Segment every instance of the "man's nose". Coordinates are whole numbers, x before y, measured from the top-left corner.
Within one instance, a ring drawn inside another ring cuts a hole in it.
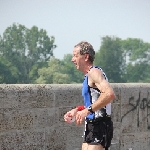
[[[74,62],[74,58],[72,56],[71,62]]]

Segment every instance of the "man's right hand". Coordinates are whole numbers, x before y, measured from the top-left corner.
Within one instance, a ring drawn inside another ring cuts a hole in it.
[[[68,118],[72,118],[75,117],[78,111],[76,107],[75,109],[73,109],[69,111],[64,115],[64,119],[67,123],[71,123]]]

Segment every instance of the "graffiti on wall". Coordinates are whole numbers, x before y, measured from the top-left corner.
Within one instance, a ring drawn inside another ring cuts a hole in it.
[[[146,96],[144,97],[146,98],[141,98],[141,92],[139,92],[139,94],[138,99],[135,99],[134,96],[132,96],[130,97],[128,103],[130,107],[131,105],[131,109],[126,112],[121,118],[121,123],[123,119],[123,118],[133,111],[138,110],[137,113],[138,113],[137,116],[137,127],[139,127],[139,110],[147,110],[147,112],[146,117],[142,118],[143,120],[148,119],[149,116],[148,125],[148,129],[150,129],[150,116],[149,118],[150,114],[150,97],[149,93],[150,95],[149,91]]]

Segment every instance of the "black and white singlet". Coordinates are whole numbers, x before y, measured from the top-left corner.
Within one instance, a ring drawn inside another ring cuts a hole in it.
[[[84,105],[86,108],[92,104],[97,100],[101,93],[101,91],[97,88],[90,87],[88,84],[88,73],[87,73],[84,78],[82,90],[82,95],[84,99]],[[107,104],[104,108],[101,108],[101,109],[94,112],[93,114],[91,113],[85,118],[90,119],[95,119],[100,117],[104,117],[106,115],[111,115],[111,103]],[[106,76],[106,75],[101,68],[96,66],[93,66],[89,69],[96,68],[97,68],[101,70],[106,80],[108,80]]]

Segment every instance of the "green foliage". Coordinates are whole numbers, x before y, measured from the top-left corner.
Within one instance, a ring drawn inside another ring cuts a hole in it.
[[[118,83],[119,82],[149,82],[150,80],[150,44],[148,43],[144,43],[142,40],[129,38],[125,40],[121,40],[120,38],[106,36],[102,38],[102,44],[99,51],[96,53],[95,64],[101,66],[104,71],[108,77],[109,81]]]
[[[39,77],[36,81],[36,83],[51,84],[66,84],[77,83],[81,83],[83,79],[83,74],[77,70],[74,66],[74,65],[71,61],[72,55],[69,54],[65,55],[63,60],[56,59],[54,56],[50,61],[49,60],[48,67],[45,67],[38,70]]]
[[[48,65],[48,67],[44,67],[38,70],[39,77],[36,81],[36,83],[51,84],[59,84],[70,83],[69,75],[64,73],[64,66],[63,66],[61,61],[60,60],[53,57],[49,62]]]
[[[150,80],[150,65],[149,65],[145,63],[137,63],[133,65],[134,64],[130,63],[127,65],[126,73],[127,72],[126,76],[127,82],[149,82]]]
[[[95,60],[94,63],[102,68],[106,74],[109,80],[109,82],[124,82],[123,75],[124,70],[125,66],[124,67],[125,63],[121,42],[121,39],[119,38],[113,37],[109,37],[107,36],[102,38],[102,44],[99,51],[96,54]]]
[[[16,80],[18,77],[18,72],[17,74],[18,71],[16,67],[11,64],[8,60],[2,57],[1,56],[0,63],[0,83],[9,83],[9,84],[17,82],[17,80]]]
[[[62,60],[56,59],[53,55],[53,51],[56,47],[55,43],[54,45],[55,39],[53,36],[49,37],[46,31],[42,29],[38,29],[38,27],[34,26],[30,29],[27,28],[23,25],[18,24],[14,24],[7,28],[3,34],[3,36],[0,35],[0,83],[6,83],[13,84],[17,83],[21,84],[23,83],[27,84],[29,83],[52,84],[56,83],[61,84],[82,83],[84,76],[81,72],[77,70],[72,62],[71,63],[72,55],[67,53]],[[134,39],[130,38],[123,40],[117,37],[111,37],[107,36],[102,38],[101,48],[96,52],[96,56],[94,64],[101,67],[104,71],[108,77],[109,82],[113,82],[117,83],[122,82],[150,82],[150,43],[145,43],[140,39]]]
[[[44,29],[38,30],[39,29],[35,26],[34,26],[30,29],[28,29],[24,26],[19,24],[13,24],[13,25],[7,28],[3,34],[3,39],[1,36],[0,41],[0,58],[4,57],[4,59],[8,60],[11,65],[11,66],[15,66],[17,75],[16,75],[14,80],[10,80],[13,81],[10,83],[34,83],[34,82],[38,77],[38,69],[42,67],[47,66],[47,63],[53,55],[53,49],[57,46],[53,44],[55,40],[53,36],[52,37],[48,37],[47,33]],[[7,65],[7,69],[10,70],[11,68],[9,67],[10,65]],[[7,74],[4,75],[7,76]],[[6,83],[8,83],[7,80]]]
[[[128,63],[127,61],[126,68],[125,77],[128,83],[129,82],[149,82],[150,80],[150,45],[149,43],[145,43],[140,39],[134,39],[128,38],[128,39],[123,41],[123,48],[126,54],[127,59],[128,57]]]
[[[69,75],[69,76],[71,82],[69,83],[82,83],[83,82],[83,78],[84,76],[82,72],[78,71],[75,67],[75,65],[71,62],[72,56],[71,54],[66,54],[68,55],[64,55],[64,57],[62,61],[64,65],[64,72]]]
[[[26,35],[27,51],[28,49],[27,53],[27,57],[29,57],[32,61],[33,62],[45,62],[51,59],[50,58],[52,55],[53,57],[53,49],[56,48],[56,45],[53,45],[55,38],[52,36],[53,37],[49,38],[46,31],[42,29],[40,30],[35,26],[31,27],[33,28],[27,30]]]
[[[145,63],[150,63],[150,43],[145,43],[140,39],[135,39],[127,38],[129,39],[123,40],[122,44],[123,42],[123,46],[124,52],[126,52],[127,57],[129,57],[129,61],[136,62],[141,62],[145,61]]]

